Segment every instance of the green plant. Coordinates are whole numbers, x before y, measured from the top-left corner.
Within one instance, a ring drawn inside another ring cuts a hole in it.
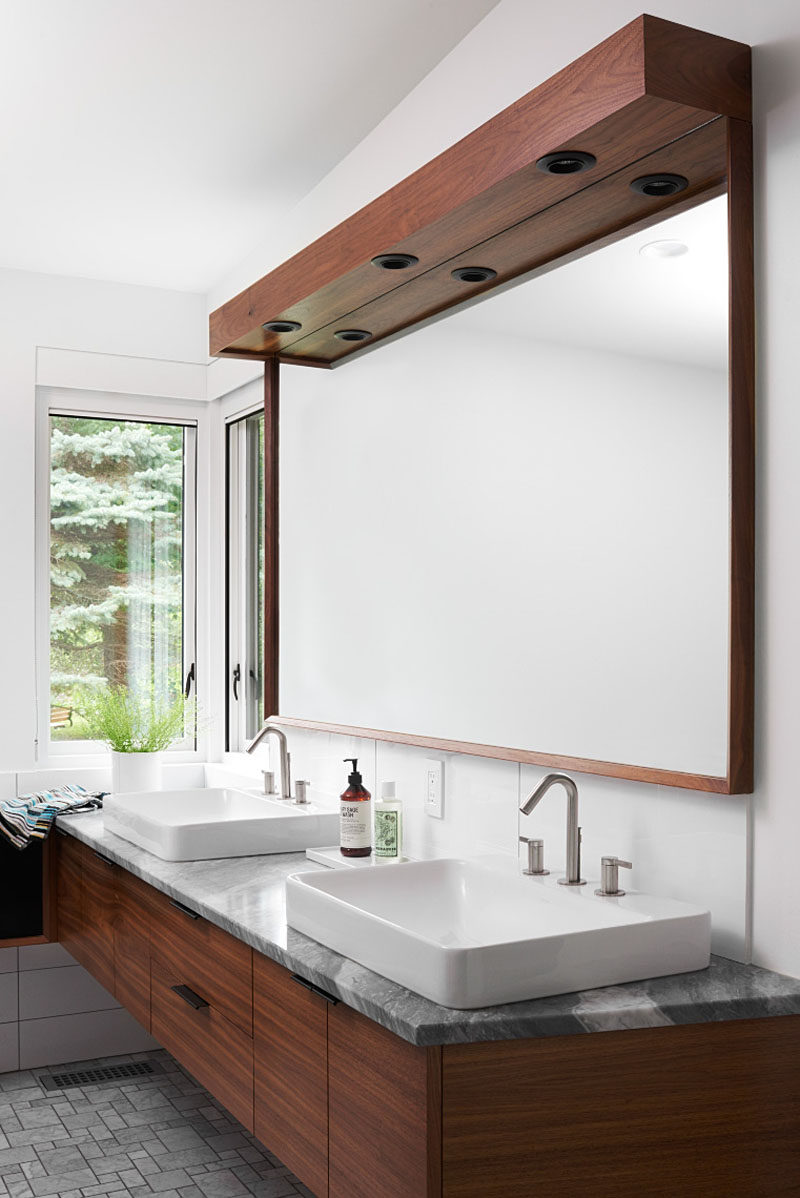
[[[124,753],[156,752],[165,749],[175,741],[184,738],[187,717],[193,712],[194,700],[186,700],[181,696],[171,702],[157,701],[151,696],[133,693],[125,686],[118,685],[109,687],[87,696],[82,705],[81,714],[86,722],[88,735],[93,739],[102,740],[113,750]]]

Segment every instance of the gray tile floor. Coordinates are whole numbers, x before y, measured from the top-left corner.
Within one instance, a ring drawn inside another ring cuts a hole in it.
[[[84,1067],[144,1059],[157,1060],[164,1072],[148,1076],[47,1092],[36,1081],[40,1074],[65,1071],[73,1065],[0,1075],[0,1195],[16,1198],[95,1198],[100,1195],[158,1195],[162,1198],[232,1198],[243,1194],[263,1198],[314,1198],[310,1191],[238,1123],[164,1051],[79,1063]]]

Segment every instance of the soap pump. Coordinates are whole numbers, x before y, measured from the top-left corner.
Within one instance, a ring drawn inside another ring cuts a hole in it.
[[[372,846],[372,812],[371,793],[363,786],[361,773],[357,769],[357,759],[343,759],[350,762],[353,768],[348,777],[348,788],[340,795],[340,853],[346,857],[366,857],[370,855]]]

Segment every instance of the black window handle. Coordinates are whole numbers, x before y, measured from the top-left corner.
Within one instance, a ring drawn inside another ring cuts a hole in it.
[[[199,914],[195,912],[177,900],[173,899],[170,899],[170,905],[191,919],[196,920],[200,918]]]
[[[320,987],[297,974],[291,974],[291,979],[322,999],[331,1005],[337,1005],[339,1000]]]
[[[186,985],[174,985],[169,988],[180,997],[195,1010],[199,1010],[208,1007],[209,1003]]]
[[[239,698],[238,687],[241,680],[241,671],[240,664],[237,664],[233,671],[232,677],[233,679],[232,685],[234,698],[237,702]]]
[[[190,694],[192,683],[196,680],[195,669],[195,663],[192,662],[186,677],[184,688],[184,698],[188,699]]]

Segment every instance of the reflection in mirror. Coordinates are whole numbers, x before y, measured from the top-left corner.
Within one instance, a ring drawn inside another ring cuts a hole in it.
[[[332,372],[291,369],[282,371],[280,495],[281,580],[280,711],[283,716],[698,774],[726,774],[729,557],[726,199],[724,195],[484,300]]]

